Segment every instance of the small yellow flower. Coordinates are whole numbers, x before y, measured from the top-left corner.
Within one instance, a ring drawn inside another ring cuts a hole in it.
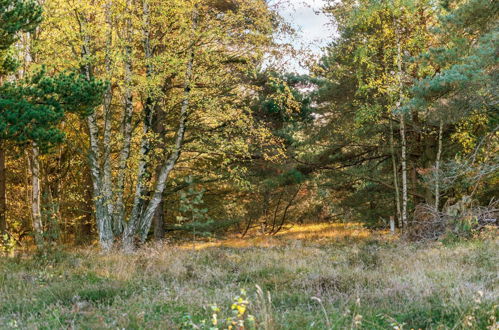
[[[239,314],[239,316],[245,315],[244,314],[246,310],[246,306],[241,304],[242,305],[237,305],[237,309]]]

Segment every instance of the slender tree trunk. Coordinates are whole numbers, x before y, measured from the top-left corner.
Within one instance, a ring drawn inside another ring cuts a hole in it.
[[[181,154],[185,135],[191,92],[191,81],[193,76],[194,56],[194,50],[192,50],[190,58],[187,65],[186,76],[184,86],[184,95],[181,107],[178,127],[174,147],[172,152],[161,168],[155,187],[153,196],[142,216],[140,222],[140,226],[138,230],[142,243],[146,240],[151,224],[153,216],[158,206],[161,201],[168,177],[175,166]],[[197,18],[195,18],[194,26],[197,27]]]
[[[30,163],[32,180],[32,195],[31,204],[32,214],[33,228],[36,246],[41,247],[43,244],[43,227],[41,209],[41,200],[40,169],[39,152],[39,148],[33,143],[31,153],[31,159]]]
[[[6,157],[5,152],[4,145],[3,141],[0,141],[0,236],[6,233],[7,226],[6,217],[7,206],[6,199]],[[0,241],[3,239],[0,237]],[[1,85],[1,79],[0,82]]]
[[[272,226],[269,232],[271,234],[275,229],[277,218],[277,216],[280,206],[282,200],[286,189],[282,188],[282,191],[277,202],[273,215]],[[267,227],[265,223],[264,232],[265,233],[267,233]]]
[[[402,223],[402,227],[407,227],[407,216],[408,194],[408,181],[407,177],[408,177],[407,163],[406,144],[406,140],[405,121],[404,114],[400,114],[400,130],[402,143],[401,150],[402,175],[402,211],[401,209],[402,215],[401,221]]]
[[[400,227],[401,217],[401,211],[400,192],[398,176],[398,168],[396,160],[396,156],[394,144],[394,137],[393,122],[390,117],[390,147],[392,159],[393,176],[395,191],[396,210],[397,214],[397,221]]]
[[[124,248],[129,251],[134,249],[134,239],[137,234],[137,229],[140,222],[140,218],[144,208],[146,193],[145,194],[146,181],[149,177],[148,168],[149,163],[148,156],[150,149],[150,140],[149,133],[152,127],[152,116],[154,115],[152,99],[148,92],[143,110],[143,133],[139,155],[140,156],[137,172],[137,179],[133,204],[129,220],[124,230],[123,243]],[[143,19],[144,23],[143,38],[143,42],[146,64],[146,78],[150,80],[152,73],[152,67],[150,61],[152,57],[152,53],[150,45],[150,33],[149,28],[150,22],[148,1],[144,0],[143,5]]]
[[[153,131],[155,135],[160,139],[160,142],[154,147],[163,149],[167,148],[167,144],[165,140],[165,128],[164,124],[166,119],[164,117],[164,112],[160,109],[156,109],[154,113],[153,122]],[[165,232],[164,216],[165,212],[165,200],[163,195],[163,197],[154,216],[153,222],[154,226],[154,237],[156,240],[160,240],[164,238]],[[161,163],[156,168],[155,172],[155,176],[158,177],[160,173],[161,169]],[[149,192],[149,195],[152,195],[152,192]]]
[[[133,97],[132,88],[133,74],[132,51],[132,26],[131,19],[129,16],[126,20],[126,42],[124,54],[124,79],[125,83],[124,102],[124,110],[121,129],[123,138],[123,144],[119,158],[119,168],[117,184],[117,193],[116,208],[117,208],[115,224],[117,233],[123,233],[124,227],[125,211],[124,200],[125,176],[127,168],[127,164],[130,156],[131,149],[132,127],[133,105]],[[127,0],[127,8],[131,9],[133,4],[133,0]]]
[[[95,214],[100,245],[103,251],[107,252],[113,247],[114,235],[112,228],[112,217],[106,205],[109,201],[105,197],[102,183],[101,162],[102,157],[99,145],[99,131],[97,121],[97,115],[93,113],[87,117],[87,122],[89,133],[90,144],[89,157],[89,163],[92,180],[93,190],[93,196],[95,208]],[[90,38],[84,34],[82,48],[81,50],[82,60],[86,62],[90,54],[89,48]],[[82,67],[82,72],[86,78],[90,80],[92,76],[92,69],[89,63],[85,63]]]
[[[93,215],[93,206],[94,208],[93,198],[92,177],[89,171],[85,176],[85,189],[84,187],[86,197],[81,206],[85,213],[81,220],[77,225],[76,232],[77,232],[76,243],[81,244],[88,242],[91,236],[92,232],[92,225],[94,220]]]
[[[158,241],[163,239],[164,237],[165,232],[164,223],[164,199],[162,199],[159,204],[153,219],[154,229],[154,239]]]
[[[270,234],[274,235],[277,234],[283,227],[285,223],[286,219],[287,213],[293,202],[298,195],[299,191],[300,192],[302,185],[301,183],[298,187],[298,188],[288,203],[285,208],[282,216],[281,221],[277,229]]]
[[[266,188],[263,194],[263,202],[262,213],[261,217],[263,217],[262,230],[265,233],[269,224],[269,218],[270,204],[271,194],[270,189]]]
[[[400,114],[400,123],[401,145],[402,185],[402,202],[401,219],[402,227],[407,227],[407,222],[408,190],[408,182],[407,155],[407,151],[405,119],[405,115],[402,111]],[[402,77],[403,73],[402,68],[402,59],[401,38],[398,23],[396,27],[397,39],[397,55],[398,77],[399,98],[397,102],[396,106],[399,111],[402,103],[403,95],[403,86]]]
[[[103,162],[102,172],[102,194],[105,201],[105,206],[107,209],[107,213],[112,219],[113,230],[119,234],[120,222],[121,219],[116,219],[115,215],[113,199],[113,188],[112,177],[111,154],[112,108],[112,101],[113,93],[111,84],[110,83],[104,95],[103,110],[104,125],[103,132],[103,142],[102,146],[103,152],[102,158]],[[113,1],[111,0],[106,2],[105,9],[106,33],[105,60],[105,75],[108,80],[111,80],[112,76],[112,59],[111,55],[113,39],[112,12]]]
[[[47,175],[45,173],[44,178],[44,185],[42,189],[45,192],[42,196],[43,204],[43,208],[45,215],[45,227],[46,233],[51,233],[47,239],[54,242],[58,240],[61,242],[63,241],[63,237],[61,235],[61,223],[59,215],[59,208],[54,198],[53,190],[51,186]],[[62,225],[62,229],[67,233],[67,224],[66,219]]]
[[[439,208],[440,196],[440,167],[442,151],[442,146],[443,124],[443,120],[441,119],[439,124],[438,145],[438,149],[436,158],[435,169],[436,174],[435,175],[435,208],[438,212]]]
[[[108,209],[106,205],[107,201],[102,193],[102,183],[99,163],[100,155],[100,151],[98,145],[98,131],[95,114],[93,114],[88,117],[87,121],[89,129],[90,141],[90,147],[89,158],[93,187],[93,194],[95,209],[95,215],[97,223],[97,227],[99,236],[99,240],[101,247],[104,251],[108,251],[113,247],[114,234],[112,228],[112,220],[111,216],[108,212]]]

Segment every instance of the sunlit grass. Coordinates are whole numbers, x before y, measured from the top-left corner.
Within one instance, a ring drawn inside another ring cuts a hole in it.
[[[227,238],[208,241],[204,240],[193,240],[189,242],[178,245],[184,249],[191,249],[198,250],[216,247],[245,248],[254,247],[275,247],[287,245],[290,240],[297,240],[307,242],[313,241],[313,242],[326,244],[337,241],[346,240],[364,240],[376,237],[379,238],[390,239],[394,238],[388,232],[384,231],[378,231],[374,232],[367,229],[360,223],[325,223],[321,224],[312,224],[294,225],[286,227],[274,235],[262,235],[256,231],[252,232],[244,238],[239,235],[235,235]]]

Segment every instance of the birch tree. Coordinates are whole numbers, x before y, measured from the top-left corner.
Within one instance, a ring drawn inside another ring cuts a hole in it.
[[[272,43],[273,14],[265,3],[258,1],[238,1],[232,2],[127,0],[121,1],[88,1],[69,3],[53,0],[46,3],[53,19],[45,25],[45,33],[51,33],[52,43],[64,39],[70,46],[62,50],[70,59],[70,63],[79,63],[88,80],[95,77],[109,80],[110,86],[103,107],[87,118],[89,162],[94,190],[95,212],[101,245],[104,250],[109,250],[118,238],[128,250],[147,239],[152,220],[175,168],[188,144],[190,154],[197,153],[210,160],[210,150],[217,151],[220,157],[231,158],[248,152],[244,142],[244,134],[230,141],[220,138],[230,132],[247,130],[246,136],[268,134],[252,126],[247,99],[252,88],[245,76],[262,62],[264,49]],[[200,130],[211,130],[212,136],[200,134]]]

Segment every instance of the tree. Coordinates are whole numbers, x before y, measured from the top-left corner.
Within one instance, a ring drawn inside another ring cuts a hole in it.
[[[100,102],[103,83],[93,81],[89,81],[76,74],[60,74],[54,77],[48,77],[44,71],[41,71],[24,80],[12,83],[6,83],[0,86],[0,137],[2,141],[10,141],[21,147],[26,147],[32,145],[36,147],[34,158],[39,156],[38,151],[46,152],[63,141],[64,135],[57,126],[63,119],[66,112],[76,113],[82,116],[88,116]],[[40,191],[36,185],[36,189],[33,193],[33,223],[37,244],[41,244],[42,240],[43,226],[41,220]],[[35,165],[33,174],[37,179],[39,176],[39,165]],[[38,164],[36,159],[30,160]]]
[[[435,188],[435,209],[440,207],[439,199],[442,192],[471,196],[478,192],[478,185],[485,187],[480,197],[483,203],[488,203],[488,197],[494,195],[494,184],[487,184],[487,178],[492,181],[497,168],[497,136],[498,125],[497,110],[497,88],[498,84],[497,59],[499,28],[498,22],[499,6],[496,2],[484,0],[470,0],[462,3],[450,1],[444,4],[444,14],[440,19],[436,34],[440,43],[422,54],[422,58],[438,69],[429,73],[414,83],[411,89],[411,97],[405,105],[406,110],[428,108],[439,123],[438,138],[439,142],[437,161],[434,168],[430,173],[428,180]],[[444,153],[443,140],[445,136],[450,138],[444,149],[454,150],[457,156],[454,160],[450,159],[442,164],[441,158]],[[444,127],[454,128],[445,130]]]
[[[364,216],[372,219],[387,218],[387,205],[396,214],[400,225],[405,225],[408,217],[410,197],[414,200],[425,198],[424,189],[416,174],[420,162],[428,162],[433,156],[423,157],[419,154],[425,149],[420,146],[430,137],[425,134],[425,123],[421,121],[421,114],[416,112],[408,113],[402,108],[413,79],[422,76],[428,69],[427,64],[413,59],[433,43],[429,28],[434,21],[436,8],[431,1],[365,1],[358,3],[351,1],[329,3],[325,9],[336,21],[341,36],[328,48],[328,52],[314,70],[320,87],[316,94],[321,123],[314,139],[321,141],[322,146],[301,160],[315,166],[316,171],[324,170],[333,171],[332,178],[343,192],[344,206],[353,206],[359,211],[363,208]],[[346,193],[343,189],[346,182],[351,182]],[[377,194],[378,200],[372,201],[371,194]]]
[[[2,86],[6,74],[14,71],[18,64],[12,52],[11,47],[18,39],[19,33],[24,32],[29,32],[35,29],[41,20],[41,15],[42,11],[35,1],[13,0],[0,0],[0,86]],[[0,139],[0,236],[6,231],[6,199],[5,152],[4,141]]]
[[[78,63],[87,77],[112,77],[107,102],[87,119],[88,128],[90,163],[94,192],[95,212],[101,245],[105,251],[110,249],[116,239],[120,239],[127,248],[133,248],[135,243],[146,241],[153,217],[160,204],[167,186],[174,184],[173,171],[179,162],[189,164],[190,174],[202,173],[203,177],[220,176],[220,165],[208,166],[216,163],[231,166],[235,158],[248,157],[246,142],[250,138],[263,140],[268,132],[254,123],[248,103],[254,89],[247,76],[261,64],[265,47],[271,47],[274,15],[265,2],[259,1],[103,1],[101,6],[92,5],[88,2],[68,3],[53,0],[45,3],[54,20],[47,22],[40,33],[49,35],[56,48],[71,60],[65,62]],[[71,46],[61,49],[57,40],[63,40]],[[41,57],[48,58],[54,49],[47,49]],[[111,161],[116,154],[118,162]]]

